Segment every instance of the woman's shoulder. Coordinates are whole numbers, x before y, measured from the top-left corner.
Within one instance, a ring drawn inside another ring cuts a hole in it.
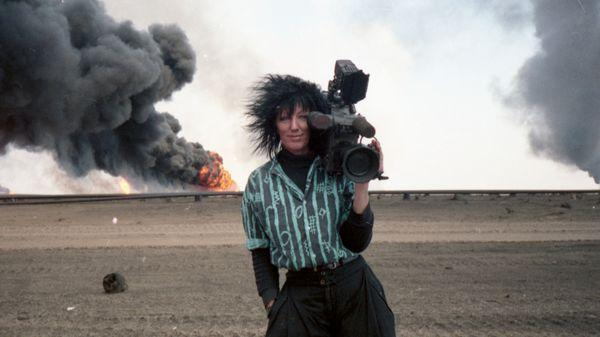
[[[251,172],[248,178],[248,183],[253,182],[258,179],[260,179],[266,175],[264,174],[269,174],[273,168],[273,167],[276,163],[275,159],[272,159],[263,164],[255,169]]]

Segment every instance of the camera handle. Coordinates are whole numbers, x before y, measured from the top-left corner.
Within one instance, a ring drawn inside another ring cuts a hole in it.
[[[388,180],[389,178],[388,176],[384,176],[383,173],[384,172],[378,172],[377,176],[375,176],[376,179],[381,180]]]

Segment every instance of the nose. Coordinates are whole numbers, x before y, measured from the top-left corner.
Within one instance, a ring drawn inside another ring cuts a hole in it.
[[[299,129],[299,121],[297,117],[296,116],[292,116],[291,120],[290,127],[291,130],[295,130]]]

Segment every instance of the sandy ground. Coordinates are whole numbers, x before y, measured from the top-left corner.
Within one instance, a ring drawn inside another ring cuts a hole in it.
[[[249,253],[244,250],[238,197],[211,197],[195,203],[192,199],[154,200],[79,204],[0,206],[0,336],[263,336],[266,325],[266,316],[256,293]],[[374,241],[364,254],[384,285],[389,303],[396,316],[398,336],[600,336],[600,194],[566,195],[474,196],[421,196],[404,201],[401,196],[371,196],[376,219]],[[103,293],[102,276],[113,271],[122,272],[128,280],[129,289],[126,293],[109,295]]]

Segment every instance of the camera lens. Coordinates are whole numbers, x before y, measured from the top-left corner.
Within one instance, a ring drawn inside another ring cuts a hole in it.
[[[343,165],[344,174],[351,180],[355,182],[361,183],[369,181],[374,178],[377,174],[379,166],[379,159],[377,153],[373,150],[363,145],[357,145],[347,150],[344,156]]]

